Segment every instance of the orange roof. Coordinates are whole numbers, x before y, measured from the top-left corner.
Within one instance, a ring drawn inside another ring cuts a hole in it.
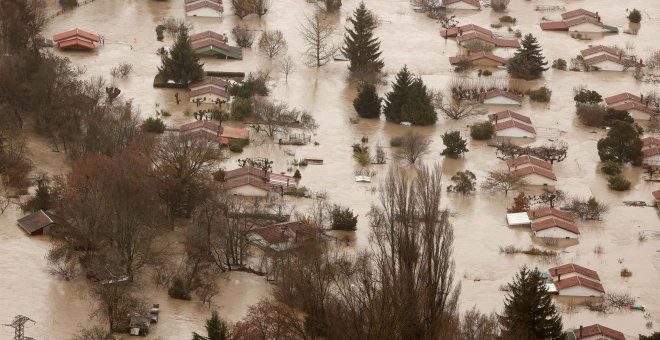
[[[225,42],[227,41],[227,37],[215,32],[211,31],[205,31],[203,32],[197,33],[190,36],[189,38],[191,42],[202,39],[206,39],[210,38]]]
[[[190,91],[189,92],[189,97],[196,97],[208,94],[213,94],[226,99],[228,100],[230,97],[229,93],[224,90],[219,88],[215,86],[207,86],[205,87],[200,88]]]
[[[551,219],[544,220],[539,222],[532,222],[531,229],[536,232],[552,228],[559,228],[570,232],[576,234],[580,234],[578,227],[574,224],[569,222],[564,221],[560,219],[551,218]]]
[[[510,110],[506,110],[504,111],[498,112],[494,114],[491,114],[488,116],[491,121],[499,121],[508,118],[514,119],[523,122],[527,124],[532,124],[532,123],[531,119],[527,116],[514,112]]]
[[[247,129],[241,128],[231,127],[227,126],[223,126],[222,129],[222,136],[229,139],[241,139],[248,140],[249,138],[249,132]]]
[[[548,170],[552,170],[552,164],[536,157],[527,155],[522,155],[524,156],[517,157],[513,159],[510,159],[506,161],[508,168],[517,167],[523,165],[529,165],[529,164],[537,166],[544,168]]]
[[[584,59],[584,63],[588,66],[590,66],[606,61],[610,61],[621,65],[625,65],[625,64],[621,58],[615,57],[607,54],[603,54],[598,56],[586,59]]]
[[[467,60],[471,62],[482,59],[487,59],[495,61],[500,63],[503,65],[507,63],[507,59],[497,56],[489,52],[476,52],[469,55],[462,55],[451,57],[450,56],[449,60],[451,64],[456,64],[464,60]]]
[[[604,99],[607,105],[610,105],[618,103],[624,101],[629,100],[639,102],[643,101],[642,100],[641,98],[628,92],[624,92],[613,96],[608,97]]]
[[[527,211],[528,218],[531,220],[538,219],[543,217],[550,216],[556,217],[564,220],[568,222],[574,222],[574,217],[570,213],[556,209],[547,207],[538,209]]]
[[[649,114],[653,114],[655,113],[652,109],[647,106],[637,102],[627,102],[629,103],[625,103],[618,105],[610,107],[615,110],[626,111],[632,110],[636,110],[644,112]]]
[[[99,42],[100,40],[99,36],[93,34],[82,30],[77,28],[75,29],[54,35],[53,37],[53,41],[56,42],[76,37],[80,37],[93,42]]]
[[[198,121],[193,122],[182,125],[179,129],[180,131],[185,132],[204,128],[212,131],[221,132],[222,130],[221,126],[215,122],[202,120],[198,120]]]
[[[482,27],[473,24],[469,24],[463,26],[450,28],[442,31],[440,33],[442,37],[454,37],[464,32],[476,31],[482,33],[486,35],[492,36],[492,31]]]
[[[589,17],[580,17],[580,18],[564,21],[567,26],[567,27],[571,27],[586,23],[590,23],[597,26],[602,27],[605,25],[601,22],[596,20]]]
[[[535,174],[549,179],[555,181],[557,180],[557,178],[553,171],[545,169],[532,165],[517,169],[511,172],[514,175],[518,177],[524,177],[533,174]]]
[[[62,49],[74,49],[78,48],[87,49],[94,49],[94,44],[91,42],[81,39],[77,38],[73,38],[73,39],[62,41],[58,43],[58,47]]]
[[[600,292],[605,293],[603,286],[598,282],[583,278],[581,277],[576,276],[558,281],[554,284],[558,291],[563,289],[577,286],[581,286],[589,288]]]
[[[595,339],[605,339],[603,338],[594,337],[599,335],[604,336],[610,339],[617,340],[626,340],[625,336],[622,332],[597,324],[578,328],[573,330],[573,334],[574,334],[577,340],[590,338]]]
[[[230,86],[229,82],[226,79],[218,77],[209,77],[211,76],[203,78],[200,82],[193,83],[188,86],[189,90],[192,89],[208,85],[211,85],[219,87],[223,89]]]
[[[660,147],[660,138],[652,137],[646,137],[642,139],[643,147],[652,146],[656,146]]]
[[[511,128],[518,128],[534,134],[536,133],[534,127],[531,126],[520,122],[516,120],[509,120],[495,124],[495,131],[499,131]]]
[[[645,159],[653,157],[657,155],[660,155],[660,148],[656,147],[652,147],[642,151],[642,158]]]
[[[619,56],[619,52],[614,48],[602,45],[598,45],[580,51],[580,52],[583,57],[587,57],[596,53],[601,52],[605,52],[617,57]]]
[[[522,97],[514,93],[497,89],[493,89],[481,94],[481,99],[489,99],[494,98],[499,96],[503,96],[516,101],[518,102],[522,102]]]
[[[596,271],[581,266],[573,263],[569,263],[561,266],[554,267],[549,269],[550,277],[558,277],[559,275],[563,275],[573,273],[577,273],[597,281],[601,281]]]
[[[224,184],[224,189],[229,190],[236,188],[244,186],[250,186],[258,188],[267,191],[271,190],[272,186],[262,178],[257,177],[250,175],[238,177],[227,180]]]
[[[205,0],[201,1],[190,4],[185,5],[185,11],[188,12],[199,9],[204,8],[208,8],[213,9],[219,12],[223,12],[223,8],[219,3],[211,1]]]
[[[560,21],[550,21],[548,22],[542,22],[541,21],[540,26],[542,30],[568,30],[568,26],[566,22]]]

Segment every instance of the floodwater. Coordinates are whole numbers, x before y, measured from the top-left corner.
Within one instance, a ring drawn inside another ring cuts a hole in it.
[[[618,194],[607,189],[605,177],[598,171],[597,141],[605,132],[582,127],[575,117],[571,90],[582,84],[607,96],[622,92],[645,93],[654,87],[635,81],[630,73],[579,73],[550,70],[540,80],[518,84],[526,88],[546,85],[554,92],[550,104],[524,103],[523,108],[512,108],[531,117],[535,125],[560,135],[570,146],[567,160],[555,165],[559,188],[580,196],[594,195],[612,207],[602,222],[580,224],[582,234],[578,244],[561,247],[561,262],[573,261],[598,271],[606,291],[628,292],[647,307],[648,320],[642,312],[621,311],[604,314],[569,308],[570,301],[558,301],[566,328],[598,323],[620,330],[632,339],[638,334],[660,330],[660,238],[638,241],[639,231],[660,231],[660,220],[655,208],[625,207],[622,200],[651,200],[650,192],[660,189],[660,184],[642,181],[640,169],[626,168],[624,172],[633,185],[630,191]],[[264,156],[275,160],[274,171],[285,171],[292,158],[284,153],[289,149],[299,156],[323,157],[325,165],[310,165],[302,170],[302,184],[315,191],[327,191],[331,200],[351,207],[361,216],[352,246],[360,248],[368,245],[367,211],[378,197],[372,190],[386,171],[386,166],[371,167],[377,173],[372,184],[354,183],[354,171],[360,170],[351,157],[350,145],[368,135],[370,144],[388,147],[389,139],[412,129],[433,137],[431,152],[422,161],[427,164],[441,162],[445,184],[456,171],[470,169],[482,180],[489,170],[504,168],[492,149],[481,142],[470,141],[469,151],[463,160],[444,159],[439,153],[443,149],[440,134],[450,130],[468,131],[467,125],[484,118],[475,116],[458,122],[440,119],[434,127],[405,127],[367,119],[352,125],[348,119],[354,115],[351,103],[356,93],[355,86],[346,81],[346,62],[332,62],[319,69],[305,67],[301,56],[304,46],[297,28],[305,15],[312,12],[315,5],[299,0],[273,0],[270,11],[260,20],[254,16],[243,20],[254,29],[282,29],[297,67],[286,83],[272,62],[251,50],[244,50],[243,61],[205,60],[206,70],[243,71],[273,68],[272,98],[312,112],[321,127],[313,138],[319,145],[281,147],[270,143],[249,146],[241,157]],[[133,63],[134,71],[130,78],[114,81],[126,98],[132,98],[144,117],[154,115],[156,106],[174,113],[164,121],[173,126],[194,119],[183,114],[186,104],[175,105],[174,90],[153,89],[151,85],[160,61],[155,49],[172,44],[171,36],[162,43],[156,41],[155,27],[166,16],[185,17],[181,1],[98,0],[54,18],[46,29],[47,36],[76,27],[104,35],[106,44],[93,53],[56,52],[87,68],[87,76],[110,76],[111,67],[121,62]],[[507,228],[504,214],[514,194],[478,192],[470,197],[446,195],[443,202],[454,213],[456,273],[462,287],[462,309],[475,305],[484,312],[500,311],[505,294],[498,287],[509,281],[519,267],[525,264],[544,270],[553,265],[525,255],[500,255],[498,248],[510,244],[525,248],[533,243],[528,230]],[[7,322],[16,314],[28,315],[36,322],[26,334],[41,339],[67,339],[79,324],[88,323],[89,303],[80,293],[87,285],[81,280],[62,282],[47,274],[43,257],[50,243],[46,237],[27,237],[14,224],[20,213],[10,210],[0,217],[0,321]],[[407,1],[367,0],[367,6],[375,11],[382,23],[375,32],[381,39],[388,82],[403,65],[422,76],[429,88],[445,90],[449,81],[455,76],[447,58],[457,53],[456,43],[439,37],[439,24],[414,11]],[[655,45],[660,28],[660,2],[642,0],[554,1],[547,5],[564,5],[568,11],[581,6],[599,13],[604,23],[627,29],[626,8],[638,8],[644,13],[639,35],[593,35],[593,41],[578,41],[561,32],[540,32],[540,17],[559,18],[559,12],[534,12],[536,2],[513,0],[508,14],[519,19],[515,29],[536,35],[549,62],[560,57],[568,60],[590,44],[627,46],[644,59],[660,46]],[[191,331],[201,330],[209,309],[199,303],[170,300],[163,289],[148,290],[150,301],[162,303],[161,321],[152,331],[152,336],[167,339],[189,338]],[[243,273],[231,273],[222,281],[220,294],[212,302],[224,317],[233,322],[245,315],[248,306],[268,295],[269,287],[263,278]],[[37,140],[29,144],[36,164],[47,173],[64,173],[69,166],[62,155],[51,152],[46,142]],[[189,18],[196,32],[210,29],[227,34],[238,20],[228,5],[223,19]],[[485,10],[456,12],[460,24],[472,23],[487,27],[501,15]],[[336,42],[340,42],[346,17],[359,1],[346,0],[340,14],[332,18],[337,25]],[[624,266],[633,272],[633,276],[625,279],[618,274]],[[0,328],[0,338],[10,338],[10,328]],[[499,69],[492,77],[505,78],[506,72]],[[295,203],[304,208],[310,201],[296,199]],[[225,163],[226,168],[235,167],[235,157]],[[378,87],[380,93],[388,92],[390,84]],[[506,55],[513,51],[496,50],[495,54]],[[654,321],[652,330],[645,327],[646,321]],[[596,246],[603,247],[602,255],[594,252]],[[497,107],[484,107],[490,113]]]

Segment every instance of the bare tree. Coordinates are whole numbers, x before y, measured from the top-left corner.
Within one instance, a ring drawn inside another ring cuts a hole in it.
[[[300,27],[300,31],[307,47],[304,53],[308,65],[318,67],[322,66],[329,62],[338,48],[332,40],[335,28],[322,13],[317,12],[311,16],[305,16],[305,20]]]
[[[342,5],[342,0],[322,0],[323,6],[324,11],[328,13],[332,13],[338,11]]]
[[[478,105],[473,102],[466,100],[458,100],[450,99],[450,102],[442,103],[439,108],[447,117],[455,120],[459,120],[479,113],[477,110]]]
[[[513,190],[517,190],[523,187],[527,184],[524,179],[508,171],[504,170],[505,171],[493,171],[489,172],[487,177],[481,186],[483,190],[494,191],[504,191],[506,197],[509,191]]]
[[[257,304],[249,308],[248,313],[245,319],[235,324],[232,328],[232,334],[231,338],[235,340],[261,340],[280,339],[303,340],[312,339],[306,336],[305,326],[303,321],[298,314],[296,310],[284,304],[278,303],[274,301],[262,300]]]
[[[288,55],[286,56],[285,56],[279,61],[278,66],[279,70],[285,75],[285,81],[288,82],[288,76],[295,71],[295,63],[292,57]]]
[[[283,34],[279,29],[274,31],[265,31],[262,35],[258,43],[259,51],[265,56],[271,59],[276,57],[287,50],[287,43],[284,38]]]
[[[112,284],[97,284],[91,288],[91,296],[95,299],[96,305],[91,315],[100,319],[105,319],[108,323],[108,329],[113,332],[122,332],[126,330],[128,326],[127,316],[135,313],[144,314],[146,309],[144,304],[136,293],[137,290],[134,285]]]
[[[232,35],[238,46],[243,48],[247,48],[251,47],[254,41],[255,36],[254,31],[250,30],[246,25],[242,24],[240,25],[235,25],[231,31]]]
[[[235,15],[239,17],[241,20],[246,16],[252,13],[252,0],[231,0]]]
[[[460,332],[460,336],[457,338],[464,340],[486,340],[497,339],[499,335],[499,322],[496,314],[483,314],[476,309],[474,305],[473,308],[465,312],[462,316],[459,328]]]
[[[570,212],[571,211],[581,218],[585,220],[600,220],[603,214],[610,210],[608,205],[597,200],[593,197],[591,197],[587,200],[576,198],[571,198],[568,204]]]
[[[428,138],[420,134],[412,131],[402,137],[402,144],[398,152],[394,155],[396,159],[405,160],[410,164],[415,164],[417,160],[427,153],[431,142]]]
[[[309,113],[290,108],[284,103],[275,103],[263,97],[256,97],[252,99],[253,116],[260,121],[251,126],[258,132],[264,131],[268,137],[272,138],[279,134],[284,134],[289,132],[293,128],[297,128],[313,130],[317,126],[315,120]]]
[[[565,160],[567,156],[568,144],[562,140],[554,139],[550,145],[544,145],[540,147],[533,148],[530,154],[549,162],[552,164]]]
[[[252,4],[252,11],[260,17],[258,18],[260,18],[267,13],[270,6],[270,1],[268,0],[251,0]]]
[[[373,159],[372,162],[376,164],[386,164],[387,158],[386,154],[383,147],[379,145],[376,146],[376,151]]]

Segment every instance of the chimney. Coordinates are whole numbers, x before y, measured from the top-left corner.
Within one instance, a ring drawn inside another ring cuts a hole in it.
[[[644,102],[642,101],[644,101],[644,95],[642,94],[640,94],[640,101]]]
[[[581,324],[580,326],[578,339],[581,339],[582,337],[583,326]]]
[[[561,274],[558,274],[558,280],[556,281],[561,281]]]

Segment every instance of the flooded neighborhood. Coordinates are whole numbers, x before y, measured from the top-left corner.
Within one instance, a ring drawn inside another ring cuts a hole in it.
[[[0,339],[129,339],[138,334],[153,339],[656,339],[660,338],[660,1],[639,0],[395,0],[77,0],[0,0],[0,59],[0,163],[0,275]],[[13,21],[32,6],[44,16],[39,35],[45,46],[18,52]],[[538,305],[549,325],[527,331],[518,294]],[[215,310],[224,328],[224,337],[213,337],[208,325]],[[379,42],[378,54],[372,40],[357,42],[363,27]],[[536,45],[546,62],[534,75]],[[375,99],[375,119],[359,111]],[[10,161],[28,165],[13,172]],[[18,71],[32,57],[36,66]],[[180,60],[199,60],[192,68]],[[373,58],[363,64],[366,50]]]

